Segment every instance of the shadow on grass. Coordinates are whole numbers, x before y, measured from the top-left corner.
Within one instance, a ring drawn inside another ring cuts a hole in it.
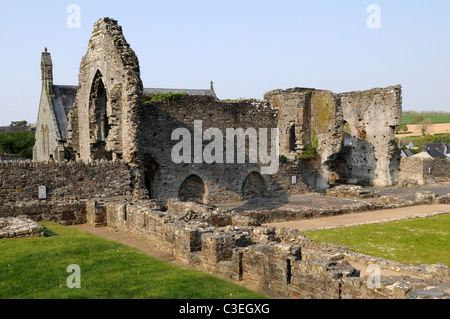
[[[44,229],[44,237],[52,237],[57,236],[59,235],[46,227],[44,226],[43,225]]]

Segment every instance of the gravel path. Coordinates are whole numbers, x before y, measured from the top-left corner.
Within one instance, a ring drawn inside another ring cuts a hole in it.
[[[444,213],[450,213],[450,205],[424,205],[422,206],[416,206],[392,209],[384,210],[380,210],[350,214],[306,220],[285,222],[265,224],[265,225],[280,228],[284,227],[287,228],[298,229],[304,231],[322,229],[327,229],[354,226],[362,224],[377,223],[422,217],[426,217]]]

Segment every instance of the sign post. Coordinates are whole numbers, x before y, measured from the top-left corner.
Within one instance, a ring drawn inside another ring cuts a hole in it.
[[[39,186],[38,193],[38,198],[41,199],[47,199],[46,191],[46,187],[44,186]]]

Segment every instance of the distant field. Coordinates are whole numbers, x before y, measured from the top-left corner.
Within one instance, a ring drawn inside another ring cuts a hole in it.
[[[450,123],[450,113],[443,114],[425,113],[416,114],[408,113],[404,113],[403,116],[403,123],[408,125],[413,124],[418,124],[418,122],[414,121],[414,117],[418,116],[416,115],[422,115],[424,119],[429,118],[431,119],[433,124],[448,123]]]
[[[427,134],[435,135],[438,134],[450,134],[450,123],[441,123],[437,124],[431,124],[427,130]],[[421,125],[410,124],[409,126],[408,124],[408,133],[406,134],[398,134],[397,137],[416,136],[421,136],[422,132]]]

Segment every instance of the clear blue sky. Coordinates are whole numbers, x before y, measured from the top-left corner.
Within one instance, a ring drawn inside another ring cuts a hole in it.
[[[118,20],[128,41],[139,57],[144,87],[189,88],[208,88],[212,79],[219,98],[262,98],[266,91],[300,86],[331,90],[337,93],[399,84],[403,86],[403,110],[425,110],[450,111],[450,0],[435,1],[398,0],[392,1],[335,0],[301,1],[228,0],[190,1],[100,1],[0,0],[1,49],[0,54],[0,125],[9,125],[11,121],[24,120],[36,123],[41,88],[40,67],[40,54],[46,46],[54,59],[54,84],[78,85],[78,66],[86,51],[94,22],[103,17],[110,17]],[[366,10],[370,4],[377,4],[381,9],[381,29],[369,29],[366,22],[370,14]],[[66,22],[68,18],[67,7],[73,3],[81,8],[81,28],[68,28]]]

